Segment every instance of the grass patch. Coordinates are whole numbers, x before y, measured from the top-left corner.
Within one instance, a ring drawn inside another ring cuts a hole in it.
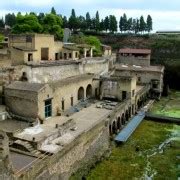
[[[128,142],[118,147],[112,147],[112,153],[109,158],[103,161],[96,166],[89,174],[87,178],[89,180],[105,180],[103,179],[111,180],[122,179],[122,180],[138,178],[138,179],[142,177],[147,163],[146,155],[153,149],[158,147],[162,142],[166,140],[171,133],[168,129],[173,129],[173,124],[158,123],[160,122],[145,121],[145,119],[130,138]],[[174,142],[172,146],[167,148],[164,153],[160,154],[159,153],[150,158],[150,162],[153,168],[157,173],[154,178],[157,179],[177,179],[178,174],[177,172],[178,164],[176,156],[180,153],[177,147],[179,147],[179,142]],[[136,149],[137,145],[139,147],[139,151],[137,153]]]
[[[180,118],[180,92],[178,91],[179,92],[172,91],[168,97],[162,97],[161,100],[155,103],[154,104],[151,110],[152,113],[160,115],[168,116],[173,117]]]

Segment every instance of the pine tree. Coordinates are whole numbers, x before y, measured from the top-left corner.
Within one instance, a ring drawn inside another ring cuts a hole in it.
[[[69,19],[69,28],[73,30],[76,30],[77,29],[79,25],[78,26],[78,21],[76,17],[75,11],[76,10],[72,9],[71,15]]]
[[[4,24],[5,25],[3,17],[0,19],[0,28],[4,28]]]
[[[89,12],[87,12],[86,15],[86,21],[87,29],[90,30],[91,28],[91,18]]]
[[[114,15],[110,15],[109,18],[110,23],[109,24],[109,30],[113,33],[117,31],[117,21],[115,16]]]
[[[62,18],[63,22],[63,28],[68,28],[68,21],[66,16],[65,16]]]
[[[123,28],[123,17],[121,15],[119,23],[119,28],[122,34]]]
[[[142,16],[140,17],[140,21],[139,28],[140,32],[142,32],[146,30],[146,24],[144,20],[144,17]]]
[[[136,35],[140,30],[140,23],[138,18],[136,21],[135,32]]]
[[[100,31],[104,31],[105,29],[104,22],[103,18],[100,23]]]
[[[10,26],[11,28],[14,24],[15,26],[16,21],[16,17],[14,13],[11,14],[9,13],[5,15],[5,24]]]
[[[150,15],[147,16],[146,26],[146,30],[149,32],[153,29],[152,26],[153,22],[152,24],[152,19]]]
[[[96,32],[100,30],[100,25],[99,12],[97,10],[96,14],[95,23],[95,28]]]
[[[123,15],[122,23],[122,27],[123,31],[127,31],[128,30],[127,17],[125,13]]]
[[[129,18],[127,22],[127,29],[128,31],[132,31],[132,18]]]
[[[108,15],[107,17],[106,15],[104,22],[104,28],[106,32],[109,30],[110,25],[108,24],[110,24],[109,19]]]
[[[54,7],[51,8],[51,13],[55,15],[56,15],[56,11]]]

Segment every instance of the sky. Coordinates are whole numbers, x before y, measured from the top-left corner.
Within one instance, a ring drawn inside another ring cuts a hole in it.
[[[3,14],[15,12],[13,13],[22,12],[35,12],[37,13],[42,12],[46,13],[50,12],[52,6],[55,8],[57,13],[60,14],[65,15],[69,17],[71,13],[71,9],[74,8],[77,16],[81,15],[85,16],[86,12],[90,12],[91,17],[94,17],[97,10],[98,10],[101,18],[103,18],[108,15],[115,15],[118,21],[125,12],[128,17],[139,18],[142,14],[146,18],[149,13],[153,20],[153,31],[162,30],[180,30],[180,0],[121,0],[65,0],[67,1],[61,0],[1,0],[0,5],[0,16],[5,16]]]

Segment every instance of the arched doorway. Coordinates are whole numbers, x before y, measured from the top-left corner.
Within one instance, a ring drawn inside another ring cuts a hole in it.
[[[125,116],[123,112],[121,119],[122,119],[122,125],[125,125]]]
[[[112,134],[112,128],[110,123],[109,128],[109,133],[111,137]]]
[[[84,99],[84,88],[82,87],[80,87],[78,91],[78,100],[80,100]]]
[[[121,126],[121,119],[122,118],[118,117],[117,124],[117,129],[120,130]]]
[[[129,114],[129,118],[130,118],[132,113],[131,112],[131,107],[129,107],[128,110]]]
[[[92,96],[92,86],[93,85],[89,84],[86,89],[86,98],[91,98]]]
[[[112,133],[115,134],[116,132],[116,125],[115,120],[112,125]]]
[[[127,122],[129,118],[129,114],[127,109],[125,115],[125,119]]]

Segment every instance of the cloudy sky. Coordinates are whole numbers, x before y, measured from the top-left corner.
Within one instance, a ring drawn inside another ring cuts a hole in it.
[[[118,21],[120,16],[124,13],[126,13],[128,17],[132,17],[136,18],[142,15],[145,17],[149,14],[153,17],[153,23],[154,31],[159,30],[180,30],[180,0],[139,0],[65,0],[7,0],[2,0],[0,3],[0,16],[5,16],[3,15],[9,12],[13,12],[17,13],[18,11],[25,12],[30,12],[32,11],[37,13],[42,12],[49,12],[52,6],[54,6],[58,14],[69,16],[73,7],[76,11],[76,15],[81,15],[85,16],[86,12],[90,12],[91,17],[95,16],[96,11],[98,10],[101,18],[103,18],[108,15],[112,14],[116,16]]]

